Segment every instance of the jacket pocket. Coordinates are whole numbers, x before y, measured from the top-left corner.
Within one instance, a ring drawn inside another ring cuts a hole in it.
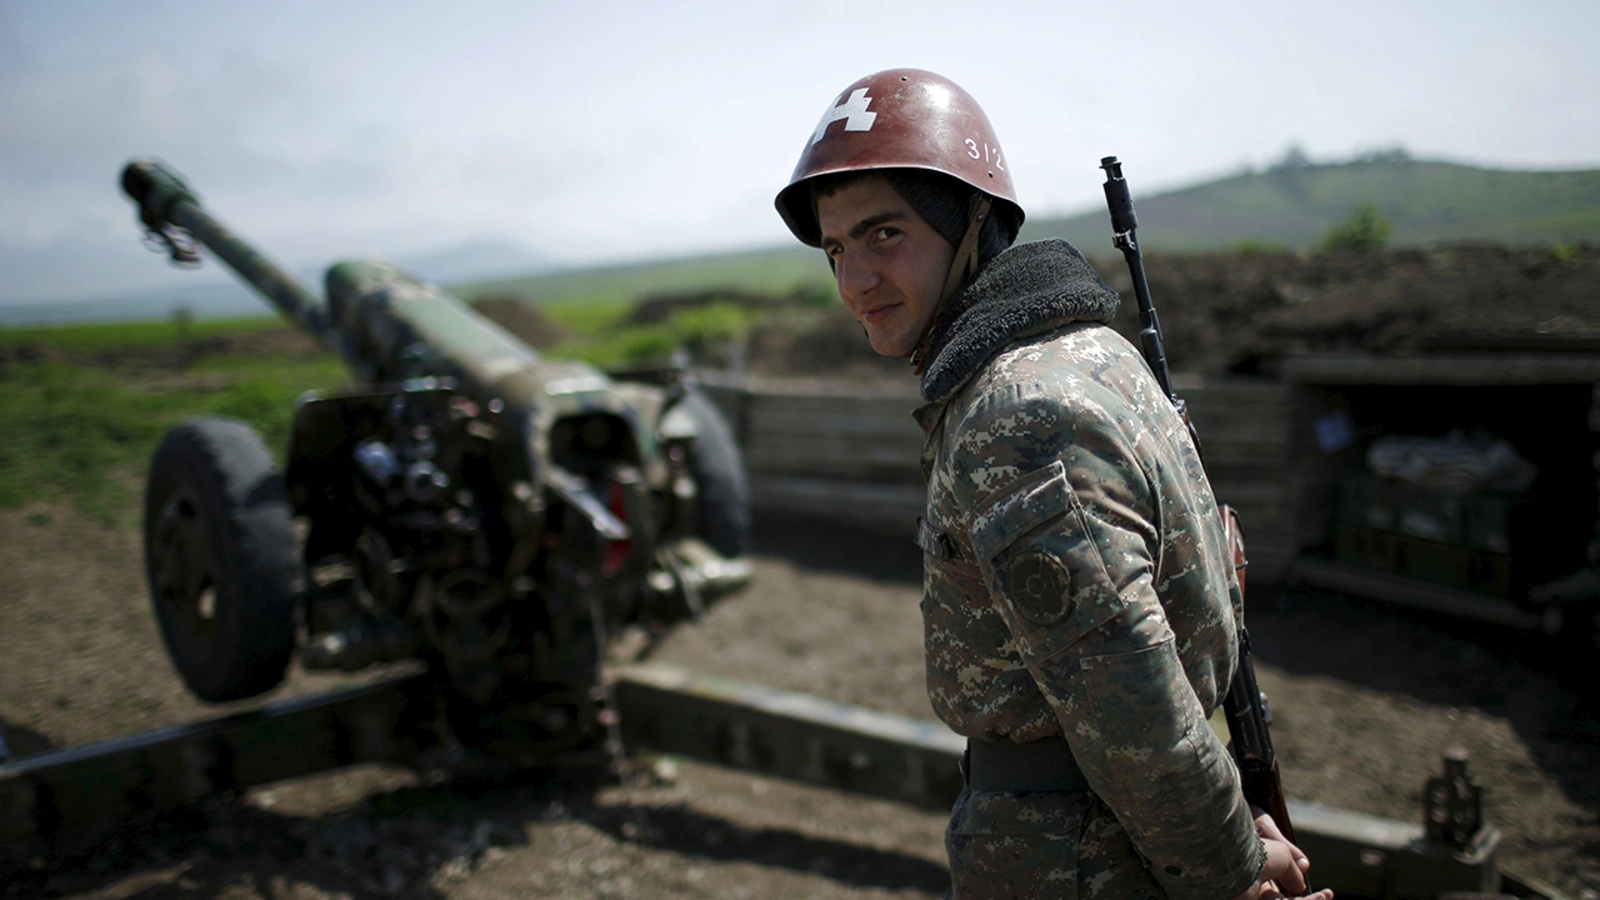
[[[1044,660],[1077,642],[1085,634],[1118,614],[1124,607],[1086,514],[1066,475],[1065,466],[1059,460],[1019,479],[973,515],[972,547],[984,580],[1013,632],[1024,655],[1034,661]]]

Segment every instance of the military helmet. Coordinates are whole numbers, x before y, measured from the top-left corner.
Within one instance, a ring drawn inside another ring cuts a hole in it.
[[[947,175],[987,194],[1009,209],[1013,236],[1023,220],[1023,211],[1016,197],[1008,164],[988,119],[976,101],[958,85],[935,73],[916,69],[890,69],[862,78],[845,89],[832,103],[810,135],[788,184],[777,196],[775,204],[781,217],[798,239],[809,246],[820,247],[820,232],[808,183],[815,177],[836,173],[901,168],[929,170]]]

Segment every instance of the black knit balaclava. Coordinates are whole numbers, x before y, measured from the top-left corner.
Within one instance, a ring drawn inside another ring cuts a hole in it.
[[[953,247],[958,247],[967,229],[969,203],[974,189],[950,176],[930,170],[903,168],[832,174],[818,177],[812,185],[812,211],[815,216],[817,197],[831,194],[859,178],[872,174],[880,174],[899,195],[903,197],[924,220]],[[1015,209],[1006,202],[995,202],[989,219],[980,230],[978,269],[1014,243],[1020,226]]]
[[[932,170],[910,169],[887,169],[880,172],[893,189],[910,204],[921,217],[954,247],[958,247],[967,230],[969,204],[973,189],[954,178]],[[989,220],[984,223],[979,235],[978,269],[1014,243],[1020,226],[1008,203],[994,203]]]

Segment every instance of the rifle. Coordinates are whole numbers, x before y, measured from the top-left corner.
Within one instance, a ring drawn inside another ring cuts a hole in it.
[[[1271,719],[1265,696],[1260,692],[1255,675],[1248,636],[1241,621],[1238,645],[1238,666],[1223,705],[1230,738],[1230,750],[1238,768],[1247,802],[1268,812],[1291,843],[1295,842],[1269,728]],[[1131,274],[1141,319],[1140,341],[1143,353],[1156,379],[1186,425],[1198,453],[1201,445],[1184,401],[1173,391],[1158,319],[1150,294],[1135,233],[1137,224],[1129,189],[1116,156],[1103,157],[1101,167],[1108,174],[1104,189],[1112,222],[1114,244],[1123,254]],[[1230,506],[1220,506],[1227,546],[1234,565],[1242,595],[1244,591],[1246,559],[1243,537],[1236,512]]]

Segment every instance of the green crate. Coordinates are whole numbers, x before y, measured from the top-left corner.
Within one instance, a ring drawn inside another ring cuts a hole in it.
[[[1340,524],[1335,526],[1334,559],[1368,568],[1389,572],[1395,571],[1396,559],[1397,536],[1391,533],[1361,526]]]
[[[1448,544],[1363,526],[1339,523],[1334,526],[1333,557],[1339,561],[1375,570],[1498,597],[1511,597],[1515,565],[1509,556],[1459,544]]]
[[[1469,559],[1470,553],[1467,548],[1401,534],[1397,539],[1396,574],[1440,584],[1464,588],[1468,586]]]

